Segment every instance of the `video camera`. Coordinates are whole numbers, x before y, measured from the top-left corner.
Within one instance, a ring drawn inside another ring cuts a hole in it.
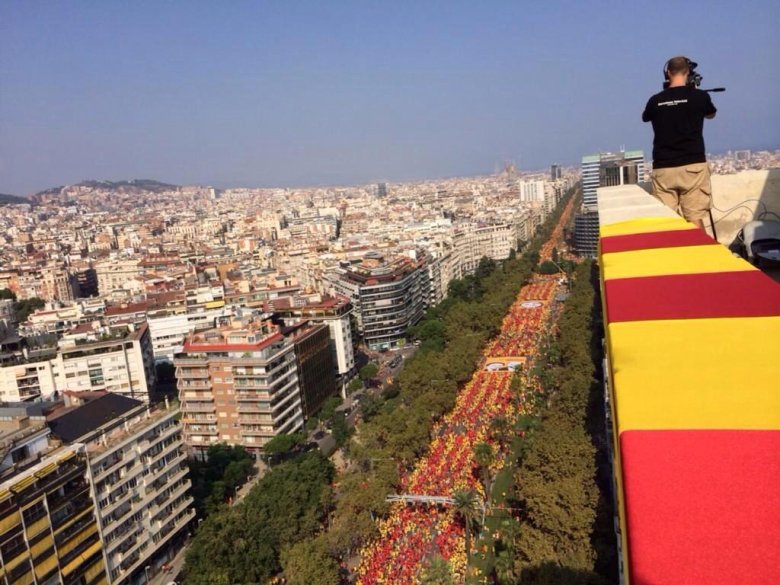
[[[686,85],[692,87],[699,88],[703,78],[696,70],[699,64],[687,58],[686,61],[689,71]],[[668,68],[669,66],[669,61],[667,61],[663,70],[664,78],[663,89],[667,89],[670,85]],[[718,88],[704,89],[705,92],[724,92],[726,88],[720,87]]]

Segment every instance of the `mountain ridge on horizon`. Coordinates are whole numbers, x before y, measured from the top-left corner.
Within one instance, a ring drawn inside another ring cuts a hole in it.
[[[74,187],[104,188],[119,191],[128,190],[132,190],[156,193],[163,191],[179,189],[182,185],[171,184],[151,179],[133,179],[114,181],[87,179],[71,185],[62,185],[46,189],[38,192],[31,196],[33,200],[48,195],[59,195],[65,190]]]
[[[0,205],[7,204],[32,204],[32,201],[26,197],[9,194],[0,193]]]

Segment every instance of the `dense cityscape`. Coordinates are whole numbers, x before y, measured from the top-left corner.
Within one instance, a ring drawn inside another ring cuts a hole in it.
[[[601,423],[592,414],[585,425],[576,410],[593,408],[584,390],[600,359],[563,343],[563,330],[595,326],[581,309],[595,303],[588,275],[598,236],[595,187],[643,181],[647,165],[640,150],[584,156],[581,170],[553,165],[548,173],[521,173],[510,163],[497,175],[411,183],[304,189],[222,189],[168,185],[151,180],[93,181],[51,189],[3,206],[0,287],[0,395],[3,401],[6,494],[14,494],[5,525],[14,526],[29,486],[46,495],[46,510],[23,514],[25,525],[52,526],[57,556],[42,555],[28,526],[26,544],[35,559],[8,568],[8,575],[62,575],[67,583],[162,583],[175,577],[188,584],[284,582],[289,584],[514,582],[547,578],[545,547],[595,524],[599,537],[573,551],[591,583],[616,579],[610,517],[596,514],[609,490]],[[550,474],[569,457],[577,457],[585,495],[566,505],[582,510],[565,520],[560,532],[534,536],[534,500],[545,493],[532,491],[534,473]],[[537,423],[560,414],[548,402],[565,386],[579,386],[565,423],[583,437],[560,462],[534,468],[536,450],[560,445],[559,430]],[[737,151],[711,160],[717,173],[776,167],[779,153]],[[524,439],[529,433],[549,436],[549,445]],[[556,364],[585,359],[579,366],[556,371]],[[236,559],[236,538],[248,539]]]
[[[777,2],[715,3],[697,0],[611,7],[591,3],[277,2],[68,2],[3,0],[0,11],[0,585],[769,585],[776,582],[780,560],[780,166]]]

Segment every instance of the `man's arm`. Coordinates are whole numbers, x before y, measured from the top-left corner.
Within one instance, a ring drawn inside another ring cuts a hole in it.
[[[647,122],[651,121],[653,116],[653,109],[654,111],[652,100],[653,102],[653,98],[650,98],[647,103],[645,108],[642,114],[642,121]]]
[[[705,93],[706,98],[705,107],[704,117],[708,119],[714,118],[717,112],[717,110],[712,102],[711,97],[709,93]]]

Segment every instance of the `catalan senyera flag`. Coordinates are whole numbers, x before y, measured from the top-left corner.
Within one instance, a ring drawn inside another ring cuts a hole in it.
[[[639,218],[601,227],[599,254],[603,303],[610,367],[608,371],[624,567],[630,585],[716,585],[780,583],[780,285],[681,218]]]

